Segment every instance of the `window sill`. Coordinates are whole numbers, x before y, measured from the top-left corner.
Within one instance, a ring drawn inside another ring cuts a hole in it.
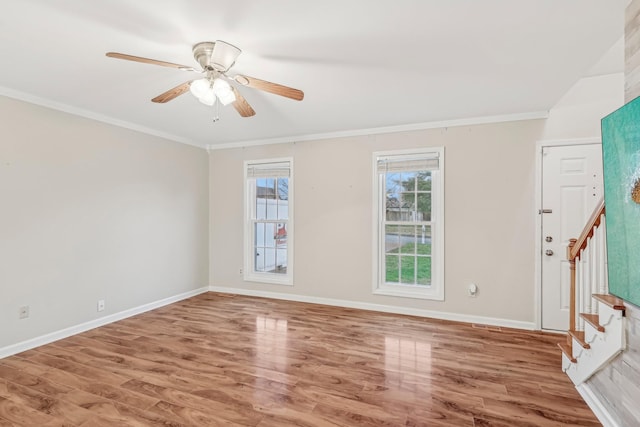
[[[379,295],[392,296],[408,298],[442,301],[444,300],[444,296],[442,292],[437,292],[437,290],[432,287],[426,288],[418,288],[406,286],[400,286],[394,287],[386,286],[384,287],[380,287],[374,290],[372,294]]]
[[[246,282],[255,282],[260,283],[280,285],[289,286],[293,286],[292,279],[288,276],[282,277],[282,275],[271,274],[267,273],[259,274],[246,275],[242,278]]]

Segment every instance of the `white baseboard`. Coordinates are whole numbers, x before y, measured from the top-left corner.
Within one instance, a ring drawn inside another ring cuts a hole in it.
[[[293,294],[211,286],[201,288],[160,300],[87,322],[4,347],[0,349],[0,359],[83,332],[139,314],[176,302],[210,291],[223,293],[244,295],[335,306],[431,318],[528,330],[534,330],[536,325],[532,322],[525,322],[506,319],[494,318],[411,308],[327,298],[307,296]]]
[[[19,343],[0,348],[0,359],[40,346],[80,333],[142,313],[176,302],[210,291],[207,286],[197,289],[146,304],[116,313],[87,322],[24,341]]]
[[[216,292],[261,297],[284,300],[359,309],[366,310],[431,318],[437,319],[496,326],[527,330],[535,330],[535,323],[504,319],[437,311],[403,307],[328,298],[308,296],[284,293],[235,288],[210,286],[209,291]]]
[[[582,398],[603,425],[603,427],[621,427],[613,418],[609,412],[587,384],[583,383],[575,387]]]

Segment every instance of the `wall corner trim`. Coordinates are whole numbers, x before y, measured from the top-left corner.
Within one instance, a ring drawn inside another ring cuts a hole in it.
[[[333,306],[406,315],[476,324],[505,327],[526,330],[535,330],[535,323],[507,319],[468,315],[463,314],[394,306],[328,298],[298,295],[293,294],[246,289],[210,286],[209,291],[215,292],[267,298]]]
[[[25,351],[71,336],[130,317],[198,295],[208,291],[208,287],[202,287],[197,289],[166,298],[152,302],[103,317],[47,334],[24,341],[1,348],[0,349],[0,359]]]

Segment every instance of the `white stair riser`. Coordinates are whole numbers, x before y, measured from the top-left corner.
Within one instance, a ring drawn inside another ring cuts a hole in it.
[[[603,366],[617,355],[625,348],[624,319],[622,311],[613,309],[605,304],[598,302],[599,324],[605,328],[605,332],[600,332],[588,323],[585,322],[585,341],[590,345],[590,349],[584,349],[579,342],[573,339],[572,346],[572,351],[573,357],[577,360],[574,364],[563,353],[562,367],[574,384],[578,385],[584,382]]]
[[[568,374],[569,376],[569,372],[570,370],[574,370],[578,367],[573,364],[563,351],[562,356],[562,370]]]
[[[605,304],[599,301],[598,302],[599,324],[606,327],[607,323],[611,321],[612,318],[619,319],[623,318],[623,310],[616,310]]]

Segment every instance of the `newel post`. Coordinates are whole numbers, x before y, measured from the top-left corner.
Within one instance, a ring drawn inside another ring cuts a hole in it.
[[[572,252],[575,245],[578,239],[571,238],[567,247],[567,258],[569,262],[570,274],[570,308],[569,331],[576,331],[576,312],[576,294],[575,290],[576,278],[576,266],[575,257],[572,256]],[[568,335],[566,340],[570,341],[571,339],[570,335]]]

